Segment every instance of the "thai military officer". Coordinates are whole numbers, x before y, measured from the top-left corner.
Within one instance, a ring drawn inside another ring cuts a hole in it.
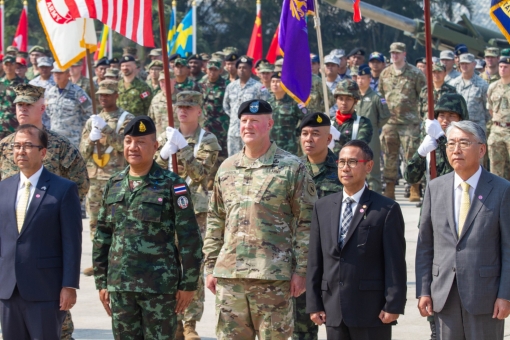
[[[202,93],[193,91],[184,91],[177,94],[177,100],[175,104],[178,118],[180,125],[179,129],[167,127],[165,132],[158,137],[159,146],[159,156],[157,160],[158,164],[164,168],[172,170],[171,162],[173,154],[177,153],[178,175],[188,183],[192,199],[196,217],[202,236],[205,236],[208,202],[208,183],[211,170],[216,163],[219,152],[221,148],[215,135],[202,128],[199,123],[199,119],[202,114]],[[195,340],[200,339],[196,329],[196,323],[200,321],[203,315],[205,298],[203,276],[200,274],[198,288],[192,302],[181,317],[179,317],[176,339]],[[184,326],[181,321],[184,321]]]
[[[356,113],[363,117],[367,117],[370,121],[374,130],[369,145],[374,154],[374,165],[371,172],[368,174],[367,179],[371,190],[372,190],[382,195],[382,189],[380,163],[381,148],[379,136],[379,131],[389,119],[391,114],[386,103],[385,98],[381,97],[378,93],[371,88],[372,75],[371,68],[365,64],[359,67],[357,81],[360,91],[361,99],[357,102]]]
[[[480,77],[488,83],[489,85],[496,81],[500,79],[499,70],[499,62],[500,52],[499,48],[493,47],[487,47],[484,52],[484,59],[486,63],[486,66],[484,71],[480,73]]]
[[[218,318],[216,333],[218,339],[241,340],[258,338],[264,340],[288,339],[293,333],[293,309],[291,297],[297,297],[304,293],[309,234],[313,204],[317,198],[315,185],[304,164],[299,158],[279,148],[270,139],[270,131],[273,126],[272,108],[265,100],[254,99],[243,103],[238,110],[241,135],[245,145],[241,151],[225,160],[220,167],[216,176],[207,218],[207,228],[203,251],[205,256],[206,285],[216,296],[216,311]]]
[[[148,111],[153,95],[149,86],[142,80],[136,77],[136,62],[134,57],[130,55],[126,55],[121,58],[120,62],[122,77],[118,83],[118,93],[119,95],[117,105],[121,107],[136,116],[141,115],[146,115]]]
[[[177,314],[183,313],[191,301],[197,287],[202,259],[202,240],[195,216],[190,190],[185,181],[171,171],[162,168],[153,160],[158,147],[155,125],[149,117],[141,115],[132,119],[124,129],[124,156],[128,163],[128,167],[112,176],[105,186],[93,246],[94,277],[100,300],[112,321],[113,336],[117,339],[146,339],[173,340],[177,326]]]
[[[147,80],[146,82],[149,87],[150,87],[151,91],[154,96],[158,94],[161,90],[160,86],[159,85],[159,76],[160,74],[163,70],[163,62],[159,60],[153,60],[147,67],[149,75]]]
[[[201,92],[201,88],[198,83],[190,79],[189,75],[190,71],[187,60],[182,58],[178,58],[174,60],[174,65],[173,69],[175,78],[175,88],[172,92],[172,99],[175,100],[175,95],[182,91],[194,91]]]
[[[115,173],[125,168],[126,164],[123,154],[123,141],[124,137],[123,133],[126,125],[135,117],[121,108],[117,107],[116,102],[118,95],[118,82],[110,80],[103,80],[99,85],[98,91],[96,91],[102,110],[98,115],[93,115],[86,123],[82,133],[82,137],[80,145],[80,151],[87,164],[87,170],[90,180],[90,188],[87,197],[87,210],[89,217],[90,235],[92,240],[95,234],[103,190],[109,178]],[[93,268],[86,268],[83,273],[87,276],[93,275]]]

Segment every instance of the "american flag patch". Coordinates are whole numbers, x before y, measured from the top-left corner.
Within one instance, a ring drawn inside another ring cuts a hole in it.
[[[143,99],[147,98],[149,95],[150,94],[146,91],[142,93],[141,93],[140,97]]]
[[[83,103],[87,100],[86,96],[81,96],[78,100],[81,102],[79,103]]]
[[[174,192],[176,195],[185,194],[187,191],[185,183],[180,185],[174,185]]]
[[[381,102],[382,104],[386,104],[386,102],[385,98],[381,98]]]

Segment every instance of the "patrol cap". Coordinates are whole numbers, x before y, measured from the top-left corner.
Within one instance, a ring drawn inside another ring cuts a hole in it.
[[[510,57],[504,56],[502,56],[501,58],[500,56],[499,63],[506,64],[510,64]]]
[[[320,63],[320,59],[318,55],[314,54],[310,54],[310,58],[312,63]]]
[[[263,100],[258,99],[254,99],[242,103],[238,111],[238,118],[240,118],[242,114],[248,114],[252,115],[263,114],[269,114],[273,113],[271,105],[267,102]]]
[[[112,68],[108,68],[105,73],[105,78],[111,77],[116,78],[118,78],[119,74],[119,70],[117,69]]]
[[[271,77],[271,79],[281,79],[281,71],[279,72],[275,72]]]
[[[443,50],[445,51],[441,51],[439,59],[442,60],[442,59],[447,60],[454,60],[455,55],[453,54],[455,53],[449,50]]]
[[[241,63],[243,63],[247,64],[251,67],[253,66],[253,62],[252,61],[249,57],[245,56],[243,56],[237,60],[236,63],[236,68],[238,68]]]
[[[188,64],[186,59],[181,58],[177,58],[176,60],[175,58],[174,64],[175,66],[179,65],[183,66],[188,67]]]
[[[16,97],[13,103],[24,102],[22,103],[33,104],[43,97],[45,92],[45,88],[29,84],[19,84],[12,89],[16,92]]]
[[[109,66],[110,64],[110,62],[108,58],[107,57],[103,57],[99,59],[95,62],[95,63],[94,67],[96,68],[100,66]]]
[[[137,116],[128,123],[124,130],[124,136],[134,136],[134,137],[150,135],[156,133],[156,129],[153,120],[149,117],[145,115]]]
[[[226,47],[222,50],[223,52],[223,53],[227,55],[231,53],[236,54],[238,54],[239,53],[237,48],[235,47]]]
[[[324,63],[326,64],[330,63],[335,64],[339,66],[340,65],[340,61],[336,56],[332,55],[327,55],[324,59]]]
[[[158,57],[162,55],[161,49],[157,48],[150,50],[149,56],[151,56]]]
[[[8,54],[4,56],[3,61],[5,63],[15,63],[16,61],[16,57],[9,54]]]
[[[16,54],[19,50],[18,48],[12,45],[10,46],[8,46],[6,50],[7,53],[12,53]]]
[[[274,72],[275,66],[271,64],[268,62],[264,63],[261,63],[258,68],[258,71],[262,73],[267,72],[272,73],[270,72]]]
[[[469,53],[464,53],[459,56],[459,63],[470,63],[475,62],[475,56],[473,54]]]
[[[484,54],[485,57],[499,57],[500,53],[500,52],[499,48],[493,47],[489,47],[485,49]]]
[[[114,94],[118,92],[118,82],[114,80],[106,79],[105,79],[98,84],[98,89],[95,94]]]
[[[510,48],[505,48],[507,49],[503,49],[501,52],[501,56],[510,56]]]
[[[405,43],[399,42],[395,42],[390,45],[390,49],[389,52],[399,53],[406,52],[406,47]]]
[[[457,56],[459,56],[465,53],[467,53],[469,52],[467,46],[464,44],[459,44],[455,46],[455,49],[454,54]]]
[[[419,57],[421,58],[417,58],[415,61],[415,65],[418,65],[416,64],[420,63],[426,64],[426,58],[424,57]]]
[[[254,65],[254,66],[257,70],[261,64],[264,63],[268,63],[270,62],[266,59],[261,59],[257,61],[256,61]]]
[[[208,53],[202,52],[204,53],[200,53],[200,55],[203,61],[207,61],[211,59],[211,58]]]
[[[215,59],[223,61],[225,60],[225,55],[224,53],[220,51],[221,52],[217,52],[213,53],[212,52],[211,59]]]
[[[446,71],[446,67],[443,64],[439,63],[435,63],[432,65],[432,69],[433,73],[435,71],[442,72]]]
[[[62,69],[58,66],[57,62],[54,62],[53,65],[53,67],[51,71],[53,73],[62,73],[66,71],[66,69]]]
[[[176,101],[175,105],[178,106],[201,106],[202,104],[202,95],[200,92],[194,91],[181,91],[183,92],[179,92],[176,96]]]
[[[159,60],[153,60],[148,66],[149,71],[152,67],[158,67],[163,68],[163,62]]]
[[[120,64],[127,62],[135,62],[136,64],[136,60],[134,56],[130,55],[124,55],[120,60]]]
[[[42,46],[37,45],[33,46],[29,51],[29,55],[30,54],[34,52],[42,53],[44,54],[46,53],[45,49]]]
[[[175,53],[169,56],[169,62],[172,61],[177,60],[175,59],[181,58],[180,54],[179,53]]]
[[[223,63],[219,60],[212,59],[207,62],[207,67],[208,69],[212,68],[221,69],[221,63]]]
[[[27,66],[27,62],[25,58],[20,57],[16,57],[16,64],[17,64],[21,65],[25,67]]]
[[[203,60],[200,54],[193,54],[187,58],[187,60],[188,62],[192,60],[197,60],[201,61]]]
[[[113,57],[113,58],[109,60],[109,64],[119,64],[120,60],[119,62],[119,58],[115,57]]]
[[[28,52],[27,52],[20,51],[16,53],[16,57],[18,58],[19,57],[26,59],[30,56],[29,55]]]
[[[369,75],[371,76],[371,70],[369,66],[370,65],[364,64],[362,65],[360,65],[358,69],[358,76]]]
[[[332,55],[340,59],[346,56],[345,50],[343,49],[334,49],[328,54],[331,55]]]
[[[301,121],[299,128],[299,130],[301,130],[305,127],[316,127],[327,126],[329,127],[331,125],[331,121],[329,117],[325,114],[321,112],[318,112],[314,113],[306,114]]]
[[[135,47],[124,47],[123,50],[123,56],[127,55],[136,56],[137,52],[137,48]]]
[[[72,67],[77,66],[82,66],[83,64],[82,59],[79,60],[72,65]]]
[[[44,56],[45,57],[41,57],[37,58],[37,63],[38,67],[52,67],[52,63],[51,58]]]
[[[347,56],[348,57],[355,55],[358,55],[365,56],[365,50],[361,48],[355,48],[351,50]]]
[[[461,120],[465,120],[469,119],[466,101],[462,95],[457,93],[445,93],[440,97],[438,101],[434,107],[434,115],[436,119],[440,112],[453,112],[459,115]]]
[[[379,52],[372,52],[369,56],[369,61],[376,60],[377,60],[384,63],[385,62],[383,54]]]
[[[165,73],[163,69],[160,73],[158,80],[159,81],[165,80],[166,79],[165,77]],[[170,79],[175,79],[175,74],[173,72],[169,72],[170,74]]]

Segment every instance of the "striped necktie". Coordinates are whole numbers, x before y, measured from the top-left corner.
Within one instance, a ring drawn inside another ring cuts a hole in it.
[[[18,203],[16,211],[16,215],[17,221],[18,232],[20,232],[23,226],[29,199],[30,195],[30,190],[31,184],[29,180],[28,179],[25,183],[25,191],[21,196]]]
[[[461,185],[463,190],[461,198],[459,214],[458,227],[458,236],[460,237],[461,234],[465,223],[466,217],[467,217],[471,202],[470,201],[469,190],[470,186],[467,182],[462,182]]]
[[[346,236],[353,217],[352,209],[351,205],[355,202],[351,197],[347,197],[345,201],[346,207],[344,212],[342,216],[342,221],[339,234],[339,245],[341,249],[344,245],[344,241]]]

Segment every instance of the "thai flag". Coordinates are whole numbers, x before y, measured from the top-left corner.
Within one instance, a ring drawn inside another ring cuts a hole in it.
[[[187,192],[185,183],[180,185],[175,185],[174,188],[174,193],[177,195],[183,194]]]
[[[360,8],[360,0],[352,0],[353,2],[353,19],[356,23],[361,21],[362,19]]]

